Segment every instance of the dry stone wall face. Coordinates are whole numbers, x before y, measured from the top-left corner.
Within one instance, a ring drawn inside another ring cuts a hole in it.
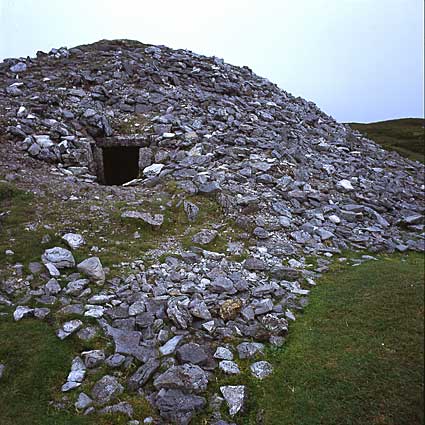
[[[147,267],[137,262],[131,275],[108,279],[99,257],[92,257],[76,265],[72,252],[61,247],[49,247],[41,259],[46,268],[46,284],[35,293],[4,281],[0,287],[0,304],[15,307],[15,320],[31,317],[43,318],[56,313],[47,308],[31,307],[32,299],[47,305],[62,302],[60,312],[81,317],[62,324],[56,335],[63,340],[73,334],[88,340],[99,330],[114,343],[114,353],[108,356],[101,350],[86,351],[74,359],[62,392],[78,392],[88,370],[105,364],[110,372],[94,385],[89,395],[79,391],[75,407],[85,412],[134,414],[130,403],[115,400],[124,391],[137,391],[148,398],[159,412],[158,423],[188,424],[194,415],[210,404],[214,412],[210,422],[225,425],[220,416],[220,403],[225,403],[237,422],[248,394],[244,385],[224,386],[208,401],[205,394],[213,373],[239,375],[239,359],[252,359],[251,374],[261,380],[272,373],[272,365],[261,359],[266,344],[282,345],[290,323],[307,303],[308,288],[330,263],[326,258],[347,249],[389,252],[424,249],[423,222],[424,166],[387,151],[320,111],[314,104],[293,96],[244,67],[234,67],[215,57],[209,58],[188,51],[121,40],[38,53],[35,59],[6,59],[0,66],[0,129],[15,141],[22,154],[55,164],[64,176],[73,176],[88,184],[104,179],[102,148],[116,146],[138,147],[138,175],[124,186],[135,186],[149,195],[156,189],[172,181],[183,194],[213,196],[238,228],[255,241],[244,261],[233,261],[224,254],[202,249],[220,235],[220,225],[213,228],[207,224],[191,241],[199,247]],[[141,220],[154,228],[162,227],[164,216],[128,209],[121,217]],[[201,207],[185,199],[182,204],[190,222],[196,221]],[[68,234],[64,241],[74,250],[86,243],[80,234]],[[136,362],[138,368],[125,383],[118,372]],[[303,259],[307,255],[317,256],[317,267],[312,271]],[[14,295],[26,290],[28,302],[14,305]],[[230,242],[226,253],[240,254],[240,245]],[[86,318],[97,319],[97,328],[85,322]],[[64,277],[68,280],[65,286],[57,281]]]

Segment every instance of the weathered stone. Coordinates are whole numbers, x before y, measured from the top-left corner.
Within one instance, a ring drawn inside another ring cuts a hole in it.
[[[153,164],[143,169],[143,175],[147,177],[154,177],[160,174],[164,166],[164,164]]]
[[[258,258],[252,257],[250,257],[246,259],[244,263],[244,267],[248,270],[253,271],[264,271],[268,269],[268,267],[266,263],[262,260]]]
[[[14,320],[17,321],[18,321],[25,317],[29,317],[33,315],[34,311],[35,310],[31,308],[26,306],[17,306],[13,314]]]
[[[240,359],[244,359],[251,358],[257,355],[265,353],[264,352],[264,344],[260,343],[252,342],[243,342],[236,347]]]
[[[78,264],[77,267],[80,272],[84,274],[91,280],[97,283],[103,283],[105,279],[105,273],[102,265],[98,257],[90,257]]]
[[[62,328],[57,331],[57,336],[62,340],[74,333],[82,327],[83,323],[81,320],[70,320],[72,321],[65,322],[62,327]]]
[[[115,377],[109,375],[105,375],[94,385],[91,391],[91,395],[95,403],[99,405],[103,405],[112,401],[124,391],[124,388],[118,381]]]
[[[204,229],[199,232],[192,237],[192,242],[202,245],[206,245],[212,242],[217,237],[218,233],[217,231],[206,229]]]
[[[223,360],[219,362],[219,368],[226,374],[233,375],[240,374],[240,370],[238,366],[234,361],[227,360]]]
[[[246,387],[242,385],[236,386],[221,386],[220,390],[223,396],[226,401],[229,408],[229,414],[232,416],[242,411],[243,411],[244,406],[247,395]]]
[[[206,405],[206,400],[202,397],[182,392],[184,391],[173,389],[161,389],[156,396],[154,400],[154,404],[158,409],[161,415],[165,420],[170,421],[179,425],[188,425],[196,412],[201,411]]]
[[[114,354],[106,358],[105,362],[109,367],[113,368],[117,368],[121,366],[125,361],[126,360],[125,356],[124,356],[120,354]]]
[[[44,287],[47,295],[54,295],[58,294],[61,290],[62,289],[57,280],[55,279],[50,279],[46,284]]]
[[[156,372],[160,365],[159,361],[155,359],[149,359],[145,364],[138,368],[136,372],[129,378],[128,382],[128,386],[131,390],[135,390],[140,387],[145,385],[149,380],[154,373]]]
[[[128,354],[133,356],[139,360],[145,362],[150,358],[154,358],[158,356],[154,349],[146,347],[140,345],[142,333],[141,332],[135,331],[130,331],[118,329],[108,326],[106,331],[108,335],[112,337],[114,341],[115,345],[115,352],[121,354]]]
[[[223,320],[227,321],[229,320],[233,320],[237,317],[241,310],[242,306],[243,305],[241,300],[236,298],[232,298],[234,299],[227,300],[222,303],[220,307],[220,316]]]
[[[179,389],[191,392],[198,392],[205,391],[208,383],[208,379],[207,375],[199,366],[188,363],[180,366],[174,366],[169,369],[157,377],[154,381],[154,385],[157,389],[161,388]]]
[[[265,361],[261,361],[253,363],[250,367],[251,371],[251,372],[253,376],[259,379],[263,379],[268,376],[273,372],[273,368],[271,364],[269,362]]]
[[[194,343],[183,344],[180,348],[178,348],[176,352],[177,358],[180,363],[190,363],[198,365],[204,365],[208,360],[208,355],[204,348],[198,344]]]
[[[73,267],[75,266],[75,262],[74,258],[72,254],[69,250],[59,247],[54,247],[46,250],[42,256],[42,260],[45,264],[47,263],[51,263],[58,269],[62,268]]]
[[[79,248],[85,244],[85,241],[82,235],[74,233],[67,233],[62,236],[62,238],[67,244],[70,248],[74,250]]]
[[[79,395],[77,400],[74,405],[77,410],[84,410],[93,404],[93,400],[86,394],[83,392],[82,391]]]
[[[85,365],[88,368],[94,368],[99,366],[104,362],[105,358],[105,354],[103,350],[89,350],[91,351],[86,351],[81,353],[82,358],[83,357]]]
[[[107,414],[114,414],[118,413],[126,415],[128,418],[132,418],[134,413],[134,412],[133,408],[131,404],[127,402],[122,402],[109,406],[107,406],[103,408],[98,411],[100,415]]]
[[[273,333],[277,335],[284,334],[287,332],[288,328],[288,323],[285,318],[281,317],[280,318],[277,314],[272,313],[268,314],[267,314],[261,318],[261,322],[266,329]]]
[[[218,359],[227,360],[233,360],[233,354],[228,348],[222,347],[217,347],[215,354],[214,352],[214,357]]]
[[[211,282],[210,287],[211,291],[220,293],[224,293],[233,294],[237,292],[232,281],[229,279],[223,276],[218,276]]]
[[[210,312],[204,301],[199,300],[195,299],[190,302],[189,306],[190,312],[194,317],[206,320],[211,320],[212,317]]]
[[[168,355],[173,353],[180,342],[184,337],[185,336],[180,335],[176,335],[165,343],[164,345],[160,347],[159,351],[160,351],[163,356]]]
[[[126,211],[121,214],[122,219],[123,218],[127,218],[141,220],[146,223],[154,227],[159,227],[163,224],[164,218],[165,217],[161,214],[152,214],[144,212],[134,211]]]
[[[197,218],[199,214],[199,209],[195,204],[185,200],[183,204],[184,208],[184,210],[189,221],[192,222],[196,221]]]

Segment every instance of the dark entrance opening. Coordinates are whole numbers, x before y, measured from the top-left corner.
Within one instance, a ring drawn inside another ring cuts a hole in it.
[[[103,158],[104,182],[107,185],[120,185],[138,177],[139,169],[138,165],[139,157],[139,147],[116,146],[118,147],[106,147],[102,148]]]

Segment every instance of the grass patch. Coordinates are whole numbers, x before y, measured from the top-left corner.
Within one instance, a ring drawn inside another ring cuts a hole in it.
[[[6,365],[5,374],[0,383],[0,424],[5,425],[60,425],[64,424],[82,425],[91,423],[87,418],[75,417],[68,412],[57,411],[49,405],[54,389],[58,388],[65,382],[74,353],[71,341],[60,341],[48,324],[34,319],[28,319],[15,323],[10,319],[0,317],[0,362]]]
[[[35,203],[37,202],[32,193],[23,191],[8,183],[0,182],[0,213],[4,214],[0,219],[0,228],[1,232],[0,243],[0,268],[4,268],[7,264],[24,263],[39,260],[44,248],[41,242],[44,235],[50,235],[53,244],[58,239],[51,230],[46,229],[41,226],[35,211]],[[12,249],[15,254],[11,257],[3,255],[6,249]]]
[[[310,303],[304,315],[291,326],[287,344],[284,348],[269,351],[266,357],[276,367],[273,375],[262,383],[255,381],[246,372],[243,378],[250,391],[250,400],[247,413],[239,419],[239,424],[292,425],[359,425],[368,424],[391,425],[418,425],[423,423],[424,335],[424,267],[423,256],[418,254],[382,256],[377,260],[353,267],[336,264],[332,272],[323,277],[317,287],[312,290]]]
[[[69,372],[72,359],[80,352],[86,349],[102,348],[92,342],[88,345],[73,338],[61,341],[56,337],[50,324],[33,319],[25,319],[14,323],[10,317],[0,316],[0,362],[6,365],[5,373],[0,384],[0,425],[127,425],[129,418],[123,415],[93,415],[87,416],[77,415],[73,405],[80,390],[72,391],[66,394],[60,393],[60,387],[64,383]],[[143,418],[153,413],[148,403],[143,397],[133,394],[125,394],[118,401],[128,401],[133,405],[136,418]],[[89,392],[95,381],[107,373],[112,373],[104,368],[95,375],[88,374],[80,389]],[[67,410],[58,410],[48,403],[52,400],[61,401],[63,394],[67,398],[66,405]]]
[[[424,119],[406,118],[408,119],[398,119],[366,124],[356,123],[349,123],[350,127],[361,132],[367,137],[373,140],[387,150],[393,150],[410,159],[422,162],[425,162],[425,144]]]

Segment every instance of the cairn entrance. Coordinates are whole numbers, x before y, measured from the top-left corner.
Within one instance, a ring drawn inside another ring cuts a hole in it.
[[[139,151],[139,147],[127,147],[118,146],[114,147],[102,147],[104,176],[104,185],[120,185],[138,177],[139,170],[138,165]]]
[[[139,177],[139,162],[140,148],[147,146],[147,140],[137,135],[130,136],[119,136],[97,139],[95,144],[92,147],[93,157],[95,164],[98,180],[101,184],[108,185],[121,185]]]

